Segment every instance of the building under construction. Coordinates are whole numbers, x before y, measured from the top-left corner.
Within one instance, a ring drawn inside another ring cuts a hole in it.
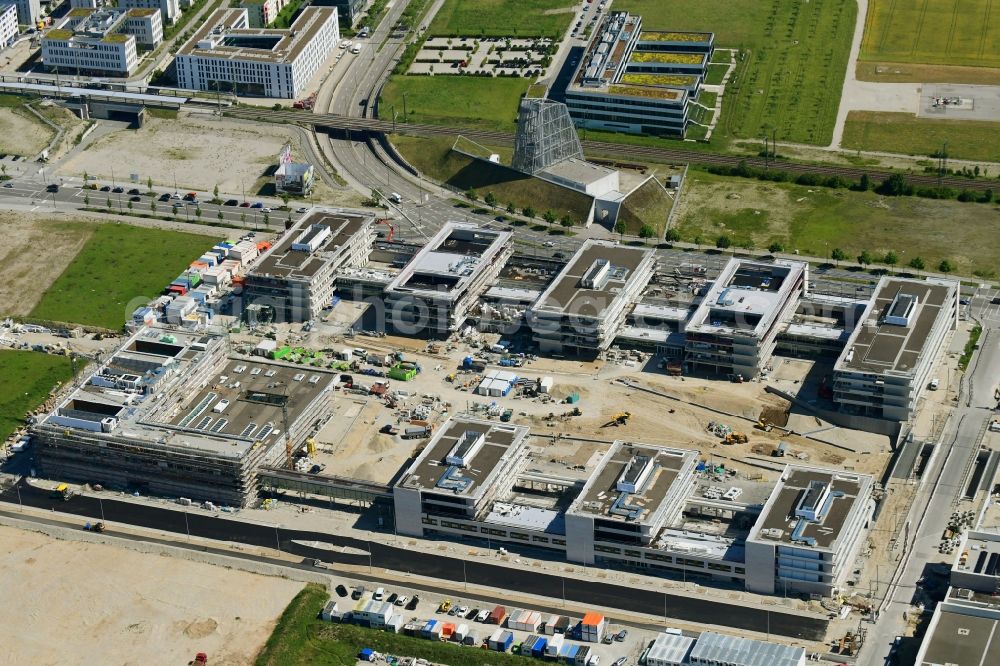
[[[227,357],[227,341],[221,336],[148,326],[140,330],[33,426],[39,471],[47,477],[96,484],[149,494],[244,507],[256,501],[260,466],[284,466],[293,449],[298,447],[328,419],[335,375],[317,369]]]

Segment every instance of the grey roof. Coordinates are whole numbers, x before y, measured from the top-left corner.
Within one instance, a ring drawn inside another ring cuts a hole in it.
[[[661,633],[655,640],[647,655],[647,664],[657,664],[661,663],[674,664],[687,663],[688,655],[695,641],[693,638],[675,634]]]
[[[700,635],[690,656],[691,661],[698,659],[705,662],[717,662],[741,666],[799,666],[804,660],[805,649],[801,647],[794,647],[745,638],[724,635],[712,632],[705,632]]]

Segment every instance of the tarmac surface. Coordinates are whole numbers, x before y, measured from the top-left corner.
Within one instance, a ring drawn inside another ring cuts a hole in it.
[[[457,571],[463,570],[466,578],[481,585],[581,603],[673,618],[693,623],[718,624],[734,628],[812,641],[823,641],[827,620],[803,617],[787,612],[752,609],[737,605],[694,599],[651,590],[640,590],[612,584],[591,582],[522,570],[513,577],[508,567],[412,551],[380,543],[319,532],[296,530],[248,523],[216,516],[172,510],[129,502],[85,496],[76,496],[67,501],[50,498],[48,490],[32,487],[23,480],[0,495],[3,500],[98,520],[125,523],[180,534],[263,547],[277,546],[284,552],[334,563],[384,569],[455,581]],[[334,547],[353,549],[349,552],[307,546],[303,542],[322,542]]]

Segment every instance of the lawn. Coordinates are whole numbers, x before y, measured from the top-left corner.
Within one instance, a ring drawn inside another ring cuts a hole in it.
[[[218,240],[208,236],[117,224],[101,224],[75,258],[45,293],[30,314],[33,318],[119,329],[135,308],[149,301],[194,260]]]
[[[383,90],[379,103],[379,115],[384,118],[392,118],[392,106],[401,119],[405,108],[410,122],[469,127],[514,132],[520,99],[525,93],[531,83],[528,79],[514,78],[497,78],[462,76],[403,76],[397,75],[392,77]]]
[[[0,350],[0,386],[5,387],[0,393],[0,441],[4,440],[19,426],[23,424],[25,415],[43,403],[55,385],[71,378],[71,365],[68,357],[25,351]]]
[[[921,0],[917,2],[901,2],[897,0],[869,0],[869,9],[861,53],[861,59],[892,62],[1000,67],[1000,5],[992,0]]]
[[[1000,122],[924,119],[905,113],[884,113],[851,111],[846,122],[842,144],[844,148],[871,151],[882,151],[927,156],[939,151],[946,141],[948,154],[951,158],[1000,162]]]
[[[479,647],[463,647],[453,644],[416,638],[345,624],[329,623],[317,618],[329,597],[323,585],[309,584],[292,601],[282,615],[274,631],[255,661],[256,666],[353,666],[361,649],[367,647],[384,654],[416,657],[451,666],[539,666],[540,660],[508,654],[484,651]]]
[[[724,116],[711,142],[721,148],[731,138],[757,138],[764,130],[777,129],[777,140],[823,145],[828,144],[832,137],[857,9],[856,3],[839,0],[814,0],[808,3],[794,0],[617,0],[613,9],[641,14],[644,29],[711,31],[715,33],[717,46],[750,50],[727,87]]]
[[[434,36],[452,36],[547,37],[560,38],[565,32],[573,17],[572,9],[576,3],[572,0],[445,0],[431,24],[427,34]]]
[[[748,240],[759,250],[779,241],[787,252],[797,250],[805,255],[826,256],[838,246],[853,258],[865,250],[880,257],[890,250],[899,253],[901,266],[916,256],[922,257],[927,267],[934,267],[944,258],[957,264],[959,274],[970,275],[976,270],[987,276],[1000,265],[1000,246],[983,240],[994,237],[1000,218],[1000,205],[933,200],[911,197],[881,197],[875,194],[807,187],[716,176],[697,170],[690,170],[677,218],[682,240],[713,245],[720,234],[729,235],[737,246]]]

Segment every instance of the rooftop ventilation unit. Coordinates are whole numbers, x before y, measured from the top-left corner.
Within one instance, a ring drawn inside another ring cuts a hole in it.
[[[653,463],[653,457],[639,454],[632,457],[621,476],[618,480],[616,486],[616,490],[620,492],[631,493],[636,493],[645,486],[655,466]]]
[[[481,448],[485,442],[485,433],[469,430],[467,430],[459,437],[457,442],[446,457],[447,464],[459,467],[468,467],[472,460]]]
[[[893,300],[885,317],[885,323],[891,325],[907,327],[908,326],[916,308],[919,303],[919,298],[915,295],[898,292]]]
[[[810,481],[795,510],[795,517],[802,518],[812,521],[816,521],[820,519],[824,513],[825,503],[826,499],[830,492],[830,484],[820,481]]]
[[[581,280],[581,284],[584,288],[596,290],[600,290],[604,288],[610,275],[611,263],[606,259],[595,259]]]

